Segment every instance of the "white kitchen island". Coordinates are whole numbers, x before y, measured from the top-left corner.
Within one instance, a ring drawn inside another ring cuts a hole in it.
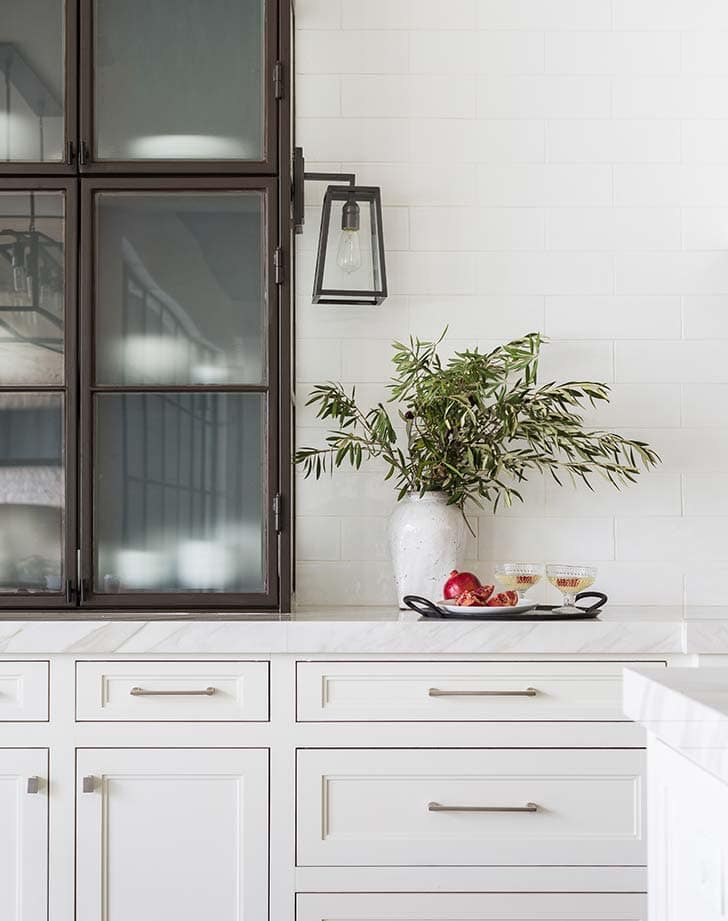
[[[646,921],[645,732],[622,714],[622,673],[625,665],[660,674],[719,650],[690,635],[693,624],[676,611],[616,609],[599,620],[567,624],[421,622],[393,610],[319,611],[288,621],[179,617],[0,619],[0,812],[1,921],[200,921],[453,921],[587,921]],[[713,637],[726,625],[714,618]]]
[[[647,729],[648,735],[649,845],[648,849],[649,921],[723,921],[728,915],[728,668],[686,669],[678,668],[656,674],[654,670],[628,669],[624,674],[624,712]]]

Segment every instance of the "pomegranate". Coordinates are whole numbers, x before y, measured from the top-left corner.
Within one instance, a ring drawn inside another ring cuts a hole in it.
[[[472,591],[480,587],[481,583],[475,574],[468,572],[460,572],[456,570],[452,570],[449,577],[445,583],[443,590],[443,598],[446,600],[456,598],[463,593],[467,591]]]

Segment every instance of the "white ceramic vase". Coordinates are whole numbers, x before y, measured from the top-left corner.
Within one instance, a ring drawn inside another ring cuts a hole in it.
[[[447,497],[442,492],[429,492],[422,495],[410,493],[399,502],[391,516],[389,526],[390,549],[395,578],[399,608],[405,608],[402,600],[405,595],[418,595],[436,601],[441,598],[443,586],[451,571],[457,568],[465,544],[465,524],[461,511],[455,506],[447,505]]]

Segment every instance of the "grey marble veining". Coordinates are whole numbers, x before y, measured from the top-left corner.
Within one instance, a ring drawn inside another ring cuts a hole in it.
[[[0,654],[48,654],[61,653],[82,655],[201,654],[420,654],[550,654],[601,655],[679,654],[686,651],[713,652],[714,648],[700,648],[702,623],[684,621],[680,609],[614,609],[604,613],[598,620],[567,623],[432,621],[419,620],[409,612],[403,614],[393,609],[320,610],[302,613],[291,620],[195,619],[180,614],[176,619],[98,620],[0,620]],[[728,616],[725,623],[711,621],[710,643],[719,629],[728,650]]]

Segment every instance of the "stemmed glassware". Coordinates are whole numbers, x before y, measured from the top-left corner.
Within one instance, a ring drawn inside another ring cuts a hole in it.
[[[579,613],[580,609],[575,606],[576,595],[590,587],[594,583],[597,573],[596,567],[558,564],[551,564],[546,567],[546,574],[549,582],[563,593],[563,606],[554,609],[554,613]]]
[[[544,577],[545,569],[543,563],[500,563],[496,565],[494,572],[495,578],[499,584],[508,590],[518,591],[519,595],[525,595],[527,591],[538,583]]]

